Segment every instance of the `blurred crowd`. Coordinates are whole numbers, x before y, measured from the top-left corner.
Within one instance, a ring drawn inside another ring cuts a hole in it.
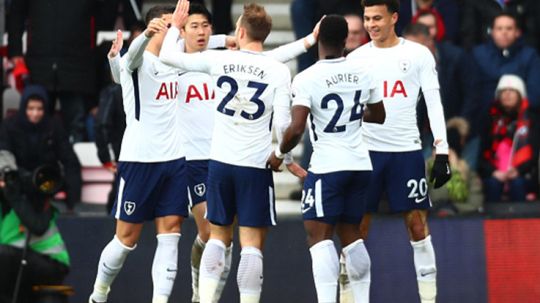
[[[402,0],[397,30],[405,38],[425,45],[435,56],[451,151],[450,160],[454,174],[451,181],[441,189],[431,191],[438,212],[449,214],[479,211],[484,202],[537,200],[540,99],[540,20],[540,1],[530,0]],[[120,29],[130,32],[130,38],[124,44],[124,52],[131,40],[144,30],[145,25],[141,20],[143,0],[48,0],[0,0],[0,31],[3,24],[8,37],[1,53],[4,58],[3,82],[22,92],[19,113],[3,120],[0,135],[0,148],[12,151],[21,167],[32,169],[40,162],[57,162],[71,176],[65,186],[66,200],[71,209],[80,199],[80,165],[73,151],[72,144],[84,141],[96,141],[98,156],[104,166],[113,170],[125,126],[120,87],[112,82],[107,57],[111,41],[96,44],[97,32]],[[349,52],[370,41],[363,26],[361,0],[292,0],[290,8],[291,23],[297,39],[308,35],[322,15],[336,13],[345,15],[349,27],[346,48]],[[232,0],[207,1],[214,11],[214,33],[229,33],[233,28],[231,13]],[[418,124],[429,169],[433,144],[424,102],[420,100],[418,107]],[[316,47],[298,59],[298,72],[316,62]],[[310,154],[309,143],[305,142],[304,163],[308,162]]]

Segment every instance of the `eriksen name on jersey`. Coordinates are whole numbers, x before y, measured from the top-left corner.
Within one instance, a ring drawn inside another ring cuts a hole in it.
[[[266,75],[265,71],[260,68],[256,66],[251,65],[233,64],[223,65],[223,70],[225,74],[234,73],[244,73],[253,75],[261,79],[262,81],[266,76]]]

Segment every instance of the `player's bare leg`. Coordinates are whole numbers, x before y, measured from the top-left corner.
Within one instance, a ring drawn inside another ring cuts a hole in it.
[[[268,229],[267,227],[249,227],[239,226],[239,234],[241,249],[240,261],[238,266],[237,281],[240,294],[240,303],[259,303],[262,289],[263,277],[263,258],[262,251]]]
[[[135,249],[140,236],[143,224],[137,224],[125,222],[126,221],[117,220],[116,227],[116,232],[114,237],[106,246],[103,250],[98,265],[98,270],[92,294],[90,295],[89,302],[94,303],[107,302],[107,299],[110,287],[123,265],[128,254]]]
[[[349,293],[345,299],[350,301],[341,301],[342,292],[340,292],[340,302],[344,303],[349,302],[369,302],[371,276],[370,272],[371,268],[371,261],[362,237],[362,232],[359,224],[340,223],[336,226],[336,230],[341,242],[342,246],[341,260],[343,260],[343,266],[348,283],[342,283],[349,287],[344,291]]]
[[[353,291],[351,287],[345,259],[343,252],[340,256],[340,274],[339,278],[340,290],[340,303],[355,303]],[[364,214],[359,229],[358,228],[360,239],[366,240],[367,238],[371,222],[372,216],[371,214]],[[367,286],[368,296],[369,294],[369,282]],[[340,228],[338,227],[338,233]]]
[[[233,225],[221,226],[210,223],[210,237],[206,245],[201,258],[200,268],[199,285],[200,303],[211,303],[215,302],[220,279],[225,269],[227,247],[231,246],[233,235]]]
[[[193,293],[192,298],[192,302],[200,302],[199,289],[199,275],[201,258],[206,245],[210,237],[210,223],[204,218],[206,211],[207,202],[200,202],[191,209],[198,229],[198,234],[192,246],[191,257],[192,281],[192,289]],[[214,302],[218,302],[220,298],[227,280],[231,268],[232,254],[232,244],[226,248],[225,257],[225,267],[220,279],[214,298]]]
[[[183,217],[174,215],[156,218],[155,220],[157,235],[157,244],[152,267],[153,293],[153,303],[166,303],[172,291],[177,272],[178,244],[181,234],[181,225],[183,221]]]
[[[422,303],[434,303],[436,298],[437,291],[436,282],[436,275],[437,271],[436,266],[435,255],[427,222],[427,210],[413,210],[405,213],[405,221],[413,249],[414,255],[414,262],[417,276],[420,299]]]
[[[312,270],[319,303],[329,303],[336,302],[336,295],[338,287],[339,265],[339,258],[332,238],[334,230],[334,226],[324,222],[312,220],[305,220],[304,225],[307,235],[307,241],[310,248],[310,252],[312,260]]]

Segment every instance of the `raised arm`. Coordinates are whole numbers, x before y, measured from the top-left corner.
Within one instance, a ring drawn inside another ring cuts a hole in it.
[[[266,51],[265,50],[264,54],[277,60],[284,63],[289,61],[306,52],[310,48],[316,44],[318,38],[320,23],[322,21],[319,21],[314,28],[312,33],[300,39],[290,43],[281,46],[272,50]]]
[[[126,62],[126,66],[129,71],[133,71],[137,68],[142,64],[143,56],[144,51],[150,40],[156,33],[161,32],[167,32],[167,26],[165,22],[160,18],[153,18],[149,23],[146,30],[143,33],[133,40],[127,52],[124,56]]]
[[[206,56],[202,53],[185,53],[177,46],[177,41],[180,34],[180,30],[185,24],[187,20],[189,7],[189,2],[184,0],[179,0],[177,4],[176,9],[173,14],[172,21],[172,26],[168,30],[162,45],[159,58],[164,63],[171,66],[189,71],[209,72],[212,66],[211,56]]]
[[[112,77],[114,83],[120,84],[120,51],[123,46],[123,38],[122,31],[118,29],[117,33],[116,38],[112,43],[111,48],[108,53],[107,56]]]

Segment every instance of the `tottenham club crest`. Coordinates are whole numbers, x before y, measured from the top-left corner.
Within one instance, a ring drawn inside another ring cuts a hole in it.
[[[403,73],[407,73],[410,68],[411,64],[409,60],[404,60],[404,59],[399,61],[399,67],[400,69]]]
[[[201,183],[194,186],[194,192],[200,197],[201,197],[205,194],[206,190],[205,184],[203,183]]]
[[[131,201],[126,201],[124,204],[124,210],[127,215],[131,215],[135,211],[136,205],[136,203]]]

